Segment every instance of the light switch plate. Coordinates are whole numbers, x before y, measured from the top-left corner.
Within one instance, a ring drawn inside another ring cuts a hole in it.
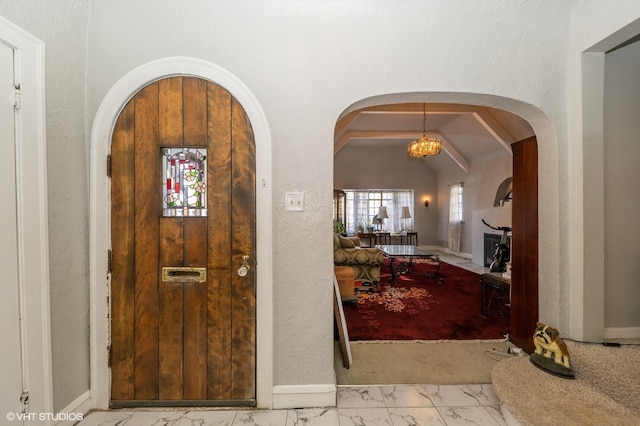
[[[286,192],[286,211],[304,211],[304,192]]]

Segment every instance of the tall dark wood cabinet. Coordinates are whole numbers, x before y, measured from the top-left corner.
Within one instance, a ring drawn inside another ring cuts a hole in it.
[[[343,191],[338,189],[334,189],[333,202],[333,215],[334,227],[339,223],[343,223],[346,233],[346,224],[347,226],[346,217],[346,193]]]

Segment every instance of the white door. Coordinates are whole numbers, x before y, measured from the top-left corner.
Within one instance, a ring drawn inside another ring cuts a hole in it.
[[[14,76],[14,50],[0,41],[0,183],[0,198],[1,202],[0,213],[1,232],[0,241],[0,375],[0,413],[8,419],[12,413],[19,413],[23,410],[20,398],[23,390],[22,381],[22,350],[20,312],[20,305],[18,251],[16,185],[15,111],[14,106],[15,99]],[[21,423],[17,420],[11,423]]]

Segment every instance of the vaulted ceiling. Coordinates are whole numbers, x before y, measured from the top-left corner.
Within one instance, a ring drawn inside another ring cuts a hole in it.
[[[529,123],[515,114],[494,108],[472,105],[433,103],[403,103],[369,107],[353,111],[342,117],[336,125],[334,141],[334,155],[346,146],[373,148],[396,147],[400,150],[406,150],[407,144],[421,137],[423,130],[423,117],[427,135],[441,138],[443,145],[442,153],[434,157],[428,157],[423,160],[436,171],[446,167],[456,166],[467,172],[471,163],[477,158],[502,152],[511,153],[511,143],[533,136],[534,132]]]

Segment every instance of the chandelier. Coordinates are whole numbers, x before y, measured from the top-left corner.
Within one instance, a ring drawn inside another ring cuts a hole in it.
[[[441,140],[437,138],[428,138],[426,135],[426,104],[423,104],[423,133],[421,138],[410,143],[407,147],[407,151],[410,157],[422,158],[429,156],[434,156],[440,153],[442,146]]]

